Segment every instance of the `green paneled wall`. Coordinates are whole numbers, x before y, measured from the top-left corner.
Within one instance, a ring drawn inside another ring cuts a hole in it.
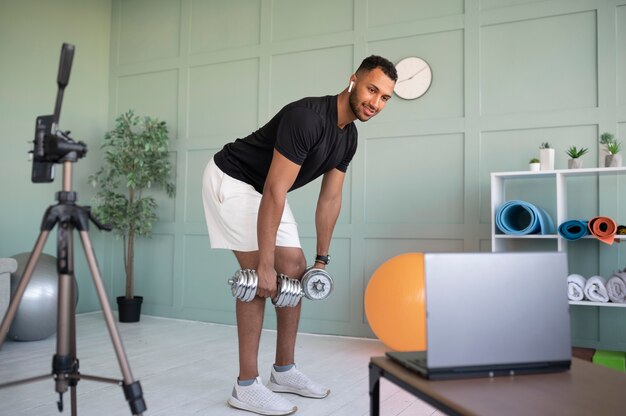
[[[69,84],[65,90],[60,126],[64,130],[71,130],[72,138],[85,142],[88,147],[88,154],[73,166],[73,189],[78,191],[79,204],[89,205],[94,189],[87,183],[87,177],[98,163],[100,140],[108,125],[109,81],[109,65],[111,6],[110,0],[28,0],[14,1],[2,0],[0,4],[0,116],[0,193],[2,200],[0,207],[0,256],[4,257],[32,251],[45,209],[55,203],[55,192],[61,189],[62,166],[57,166],[55,183],[49,184],[33,184],[30,180],[31,163],[26,153],[32,149],[36,116],[53,114],[57,90],[56,81],[62,42],[75,43],[76,49]],[[79,311],[90,311],[99,307],[80,242],[76,237],[75,241],[76,274],[79,286]],[[97,257],[104,258],[104,246],[101,232],[91,232]],[[49,237],[45,252],[56,256],[56,229]]]
[[[418,100],[406,101],[394,96],[383,113],[359,128],[360,146],[347,178],[343,206],[332,245],[333,262],[329,268],[338,283],[334,296],[323,304],[305,303],[302,331],[362,336],[372,336],[364,316],[363,295],[371,274],[388,258],[407,251],[490,251],[489,172],[526,169],[529,158],[538,156],[538,144],[547,140],[557,149],[556,168],[566,168],[566,148],[571,145],[590,147],[584,166],[600,166],[603,154],[597,143],[599,132],[610,131],[626,142],[626,0],[502,0],[322,0],[114,0],[110,3],[90,1],[91,8],[78,31],[91,42],[89,81],[76,87],[74,108],[65,108],[66,122],[94,130],[80,133],[96,140],[118,114],[129,108],[164,119],[170,127],[178,193],[175,200],[159,199],[161,219],[152,240],[139,242],[136,286],[143,293],[145,313],[215,322],[234,323],[234,307],[225,281],[238,267],[230,252],[209,249],[200,196],[201,175],[206,162],[226,142],[245,135],[267,121],[283,105],[302,96],[334,94],[343,89],[356,65],[368,54],[381,54],[396,62],[409,55],[421,56],[431,64],[435,78],[429,92]],[[626,350],[625,310],[575,307],[572,311],[574,344]],[[21,51],[26,63],[38,70],[11,63],[17,82],[11,82],[9,91],[16,96],[35,81],[48,90],[34,89],[39,107],[26,106],[21,98],[10,110],[5,122],[25,124],[12,135],[29,139],[35,115],[49,112],[54,88],[40,75],[41,57],[31,51]],[[601,211],[626,223],[625,197],[618,184],[581,177],[568,197],[577,216]],[[22,184],[2,183],[7,191],[16,192],[26,207],[19,215],[37,216],[40,206],[48,204],[55,188],[44,184],[36,194],[27,182],[28,166],[14,161],[28,149],[14,147],[0,155],[4,171],[18,166]],[[624,249],[587,242],[573,247],[570,268],[591,274],[626,266]],[[314,211],[320,180],[290,195],[306,253],[313,256],[315,245]],[[120,244],[96,232],[102,242],[99,256],[113,297],[123,290]],[[550,205],[553,188],[532,182],[513,185],[510,192]],[[2,48],[9,48],[4,33],[17,37],[21,27],[12,18],[2,30]],[[28,217],[15,222],[5,218],[2,226],[14,231],[30,222]],[[50,77],[54,77],[57,50],[47,53]],[[17,236],[19,250],[36,235],[32,231]],[[59,7],[65,11],[78,9],[78,2],[62,1]],[[13,10],[26,15],[28,6],[12,5]],[[523,249],[553,249],[549,243]],[[97,308],[95,301],[87,298],[87,308]],[[270,312],[265,326],[276,325]],[[0,248],[12,253],[4,240]],[[0,139],[5,147],[9,136]]]
[[[360,126],[360,148],[345,183],[344,205],[332,245],[333,261],[330,270],[338,281],[336,294],[324,304],[306,303],[301,330],[350,335],[372,335],[365,321],[362,298],[370,275],[388,258],[406,251],[490,251],[489,171],[525,170],[528,159],[537,155],[540,142],[549,140],[557,149],[557,168],[566,167],[565,149],[572,144],[593,149],[584,161],[594,167],[602,156],[596,142],[599,131],[624,132],[623,77],[616,67],[624,64],[624,7],[619,2],[513,1],[412,1],[354,0],[309,2],[290,0],[231,1],[191,0],[169,1],[155,8],[150,0],[113,2],[111,82],[111,116],[131,106],[160,116],[174,126],[172,151],[177,157],[178,197],[167,220],[160,222],[155,242],[142,246],[144,259],[154,258],[157,266],[142,263],[139,286],[152,294],[146,300],[146,312],[232,324],[234,316],[225,281],[238,267],[231,253],[209,250],[200,198],[200,175],[207,161],[226,142],[245,135],[266,121],[286,103],[306,95],[335,94],[345,87],[348,77],[364,56],[375,52],[395,61],[412,54],[427,59],[434,71],[433,87],[420,100],[406,101],[395,97],[380,116]],[[298,220],[305,250],[311,256],[315,247],[314,210],[320,180],[289,195]],[[602,342],[602,311],[576,311],[575,336],[583,344]],[[550,200],[553,190],[539,184],[525,184],[516,190],[531,199]],[[581,191],[569,197],[585,199],[580,212],[597,211],[600,202]],[[591,271],[599,265],[599,247],[592,247],[590,261],[576,265]],[[597,181],[583,180],[579,189],[599,190]],[[273,314],[268,314],[267,325],[273,327]],[[162,25],[153,37],[149,28]]]

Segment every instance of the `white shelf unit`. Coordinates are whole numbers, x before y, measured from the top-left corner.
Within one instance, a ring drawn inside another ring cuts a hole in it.
[[[506,172],[491,172],[491,234],[492,252],[506,251],[506,240],[516,239],[521,240],[556,240],[557,251],[567,252],[568,240],[561,237],[558,233],[545,235],[534,234],[521,236],[505,234],[498,231],[495,221],[495,216],[498,208],[506,199],[505,180],[542,178],[555,181],[556,203],[556,218],[553,217],[555,228],[564,221],[569,221],[567,209],[567,177],[586,176],[619,175],[626,173],[626,167],[618,167],[614,168],[593,168],[556,170],[532,172],[528,171]],[[570,305],[610,307],[626,307],[626,304],[608,302],[570,301]],[[626,240],[626,236],[616,235],[615,240]],[[583,239],[596,239],[592,236],[587,236]]]

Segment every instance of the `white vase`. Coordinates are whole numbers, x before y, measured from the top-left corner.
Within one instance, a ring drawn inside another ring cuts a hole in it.
[[[582,168],[582,159],[578,158],[568,159],[568,168],[571,169],[577,169]]]
[[[622,158],[620,154],[609,154],[605,156],[605,167],[621,167],[622,165]]]
[[[539,163],[529,163],[529,170],[532,171],[540,171],[541,164]]]
[[[540,160],[541,170],[554,170],[555,150],[556,149],[548,148],[546,149],[540,149]]]

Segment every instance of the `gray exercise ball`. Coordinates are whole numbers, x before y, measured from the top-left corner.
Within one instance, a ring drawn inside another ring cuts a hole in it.
[[[56,257],[42,253],[30,279],[8,332],[10,338],[17,341],[35,341],[47,338],[56,332],[58,289],[58,281]],[[11,297],[16,290],[31,253],[27,252],[12,256],[18,263],[17,271],[11,274]],[[78,288],[74,280],[76,299],[78,301]]]

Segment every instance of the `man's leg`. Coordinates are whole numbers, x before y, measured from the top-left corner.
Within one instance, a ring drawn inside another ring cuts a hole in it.
[[[302,300],[294,307],[290,307],[276,308],[277,320],[277,339],[275,365],[279,366],[293,364],[295,359],[294,355],[296,339],[300,317]],[[275,268],[278,272],[299,280],[303,275],[306,268],[306,262],[302,248],[280,247],[276,247],[275,264]]]
[[[258,355],[261,331],[263,323],[265,303],[266,299],[264,298],[255,297],[251,302],[244,302],[238,299],[236,301],[236,314],[239,348],[239,380],[249,380],[258,376]],[[233,251],[242,269],[255,269],[258,263],[258,252],[243,252]]]
[[[302,305],[302,301],[295,307],[276,308],[278,329],[275,366],[272,368],[270,378],[267,385],[270,390],[278,392],[294,393],[305,397],[318,398],[324,398],[330,393],[329,389],[311,380],[296,368],[294,355],[296,338]],[[277,247],[276,251],[275,268],[279,272],[300,280],[306,268],[306,260],[301,249]]]

